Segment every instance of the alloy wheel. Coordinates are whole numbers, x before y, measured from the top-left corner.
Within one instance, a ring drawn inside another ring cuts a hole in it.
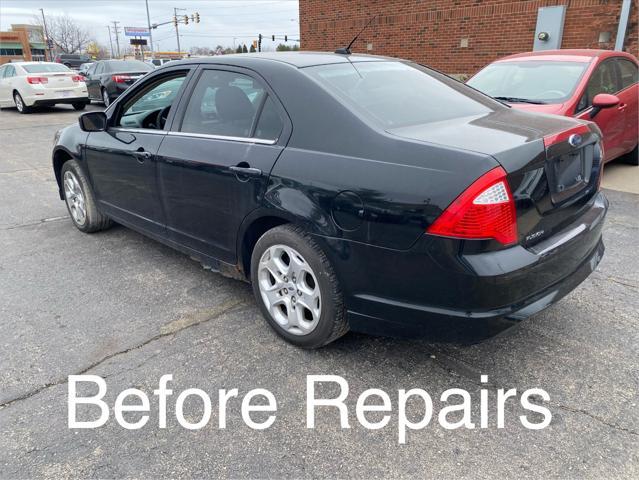
[[[268,248],[261,257],[258,268],[258,286],[263,301],[273,319],[288,333],[296,335],[306,335],[312,332],[318,325],[321,313],[321,294],[317,277],[308,263],[297,251],[285,245],[278,244]]]
[[[20,95],[16,93],[14,96],[14,100],[16,107],[19,112],[23,112],[24,108],[24,104],[22,99]]]
[[[81,226],[86,222],[86,206],[84,194],[75,174],[68,170],[64,175],[64,189],[66,202],[73,219],[75,223]]]

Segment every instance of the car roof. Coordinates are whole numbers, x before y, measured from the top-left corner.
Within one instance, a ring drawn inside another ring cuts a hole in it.
[[[179,62],[188,63],[200,63],[205,64],[230,63],[244,64],[247,62],[266,60],[288,64],[298,68],[321,65],[341,63],[360,62],[401,61],[396,58],[359,54],[354,54],[348,55],[323,52],[300,51],[296,52],[268,52],[224,55],[201,58],[185,59],[171,64],[174,65]]]
[[[612,56],[622,56],[636,60],[632,55],[626,52],[596,49],[559,49],[555,50],[550,50],[526,52],[510,55],[499,59],[495,62],[504,62],[516,60],[536,60],[559,61],[569,61],[590,62],[598,58],[604,58]]]

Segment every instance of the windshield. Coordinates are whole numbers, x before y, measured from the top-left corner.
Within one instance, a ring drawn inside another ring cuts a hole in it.
[[[509,61],[489,65],[467,82],[471,86],[493,97],[501,97],[516,99],[529,100],[547,103],[560,103],[570,98],[588,65],[584,62],[556,61]]]
[[[41,64],[23,65],[22,68],[28,73],[37,73],[60,72],[71,72],[66,66],[60,64],[50,63],[43,63]]]
[[[123,72],[136,71],[145,72],[153,70],[153,67],[141,61],[135,60],[116,60],[106,62],[107,67],[108,71],[113,72]]]
[[[389,61],[390,62],[364,62],[326,65],[304,68],[305,72],[317,81],[327,90],[342,100],[356,111],[386,129],[422,124],[466,116],[486,114],[494,110],[491,100],[478,94],[457,81],[415,65]]]

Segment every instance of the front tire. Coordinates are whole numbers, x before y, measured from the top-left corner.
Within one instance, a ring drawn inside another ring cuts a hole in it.
[[[15,92],[13,98],[14,96],[14,101],[16,108],[19,113],[24,114],[30,113],[31,109],[31,108],[27,106],[24,102],[24,101],[19,92]]]
[[[70,160],[64,163],[61,172],[61,178],[64,194],[65,202],[74,225],[81,231],[85,233],[91,233],[107,229],[112,225],[112,220],[100,213],[97,208],[93,191],[82,169],[76,160]]]
[[[636,166],[639,166],[639,145],[637,145],[632,151],[624,155],[620,158],[620,161],[624,163]]]
[[[319,348],[343,336],[348,330],[342,294],[338,279],[327,257],[312,237],[298,227],[283,225],[268,231],[258,240],[252,253],[251,266],[251,278],[254,294],[263,315],[274,330],[290,343],[303,348]]]
[[[102,98],[102,102],[103,102],[105,107],[107,107],[110,105],[111,101],[108,93],[106,89],[104,88],[103,87],[101,92]]]
[[[75,110],[78,111],[84,110],[86,107],[86,103],[73,103],[72,105]]]

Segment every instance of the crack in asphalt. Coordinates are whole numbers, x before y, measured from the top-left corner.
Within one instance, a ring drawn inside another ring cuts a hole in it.
[[[227,313],[231,312],[239,306],[247,305],[245,301],[237,300],[238,301],[225,302],[215,314],[196,322],[188,324],[179,329],[169,331],[160,333],[140,343],[122,350],[109,354],[96,361],[78,372],[71,373],[62,378],[45,384],[31,391],[8,400],[0,404],[0,410],[1,410],[13,404],[30,398],[52,387],[67,383],[69,375],[82,375],[113,358],[139,349],[163,338],[176,335],[183,331],[215,319]],[[144,364],[149,358],[137,366]]]
[[[469,363],[448,353],[438,349],[433,349],[434,352],[450,361],[438,361],[436,356],[431,358],[435,364],[450,374],[456,375],[470,381],[473,384],[482,388],[490,387],[495,389],[504,388],[493,382],[480,383],[476,380],[482,374]],[[611,428],[618,431],[636,436],[639,436],[639,432],[610,422],[599,416],[589,412],[585,409],[577,408],[558,403],[548,402],[548,407],[555,407],[566,412],[585,415],[607,427]]]
[[[46,223],[67,219],[70,217],[66,216],[50,217],[32,221],[20,224],[16,224],[5,226],[0,227],[0,231],[14,230],[15,229],[32,226],[41,224]]]

